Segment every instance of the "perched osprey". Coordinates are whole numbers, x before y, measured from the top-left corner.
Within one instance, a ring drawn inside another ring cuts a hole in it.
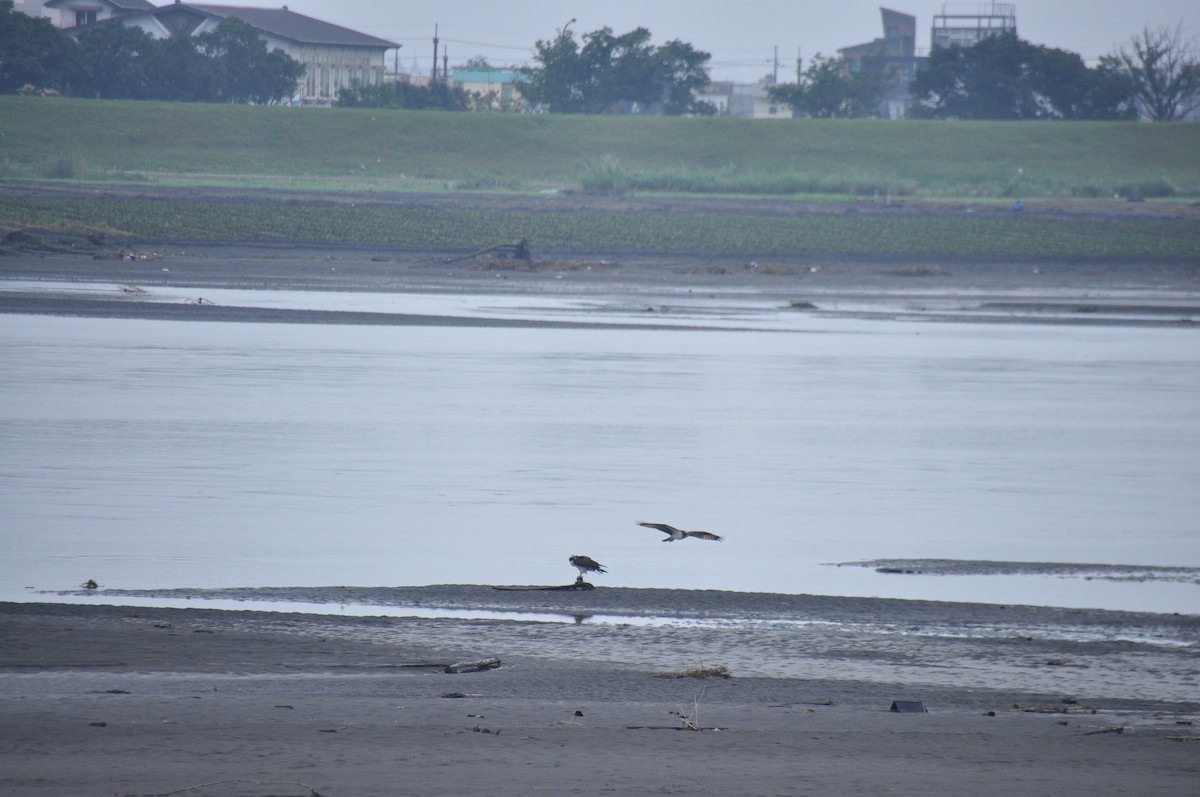
[[[581,582],[586,572],[606,573],[605,567],[588,556],[580,555],[569,556],[570,564],[579,570],[579,576],[577,580]]]
[[[685,531],[666,524],[645,522],[638,522],[639,526],[655,529],[663,532],[668,535],[663,541],[670,542],[683,539],[687,537],[693,537],[701,539],[716,541],[722,541],[722,537],[712,533],[704,531]]]

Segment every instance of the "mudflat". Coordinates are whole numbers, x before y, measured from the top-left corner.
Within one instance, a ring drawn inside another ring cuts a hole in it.
[[[1200,617],[872,599],[665,590],[499,591],[485,586],[239,590],[194,595],[243,601],[247,611],[114,606],[130,595],[89,594],[86,604],[0,604],[0,742],[3,791],[16,795],[100,794],[325,795],[630,793],[635,794],[931,794],[1187,793],[1197,774]],[[323,602],[329,615],[253,611],[254,600]],[[403,606],[504,612],[496,617],[404,617]],[[366,606],[365,616],[347,615],[347,605]]]
[[[601,251],[553,250],[529,241],[528,260],[511,256],[517,233],[492,247],[368,245],[273,239],[148,240],[21,229],[8,232],[0,242],[0,312],[147,318],[304,323],[522,325],[523,319],[476,319],[395,313],[308,312],[220,306],[204,299],[203,290],[220,288],[291,291],[424,292],[552,296],[615,295],[644,300],[648,319],[671,303],[697,298],[757,297],[803,313],[962,321],[1161,325],[1194,324],[1200,316],[1200,258],[881,255],[796,250],[754,252],[743,243],[737,250],[612,248]],[[643,213],[664,216],[787,217],[822,216],[907,218],[948,217],[994,218],[1014,214],[1006,204],[905,200],[886,205],[873,201],[823,202],[715,197],[612,197],[581,195],[542,196],[454,193],[437,194],[128,185],[80,186],[8,181],[0,189],[21,196],[70,201],[73,197],[129,197],[241,205],[390,207],[402,211],[477,210],[535,214]],[[1112,200],[1029,200],[1021,212],[1035,217],[1152,224],[1200,222],[1200,206],[1186,203],[1134,203]],[[55,293],[50,285],[34,294],[4,286],[17,281],[110,283],[123,288],[108,295]],[[149,300],[147,293],[166,286],[195,291],[188,302],[173,305]]]

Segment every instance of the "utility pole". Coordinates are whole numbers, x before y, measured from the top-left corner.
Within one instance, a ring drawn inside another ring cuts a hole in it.
[[[779,57],[778,56],[778,47],[777,44],[774,48],[773,69],[771,85],[773,86],[778,84]]]
[[[438,62],[438,47],[439,43],[438,34],[438,26],[435,22],[435,32],[433,40],[433,56],[431,80],[431,84],[437,82]]]

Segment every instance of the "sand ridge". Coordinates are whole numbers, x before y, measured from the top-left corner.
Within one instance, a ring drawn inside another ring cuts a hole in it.
[[[1028,684],[1003,683],[1008,661],[1000,648],[969,650],[878,637],[860,629],[831,635],[824,652],[808,649],[822,634],[799,641],[759,630],[722,647],[719,628],[692,635],[675,626],[576,625],[484,620],[325,617],[241,611],[51,604],[2,604],[0,625],[6,644],[0,652],[0,786],[15,795],[156,794],[211,783],[190,793],[210,795],[332,795],[597,793],[658,794],[960,793],[967,785],[972,794],[1185,793],[1195,776],[1196,702],[1139,699],[1135,684],[1120,698],[1088,658],[1024,667],[1061,672],[1079,690],[1040,692]],[[673,678],[702,659],[711,664],[753,638],[758,652],[774,646],[786,656],[817,658],[821,667],[801,677],[754,677],[731,667],[731,678]],[[457,675],[444,672],[445,661],[481,655],[497,655],[501,668]],[[979,687],[918,675],[950,667],[982,674]],[[873,602],[881,621],[906,621],[904,601]],[[888,711],[893,700],[922,702],[929,713],[901,714]],[[475,588],[414,588],[435,601]],[[853,614],[871,611],[872,601],[859,599],[844,607]],[[1059,640],[1058,653],[1078,657],[1081,649]],[[1190,662],[1195,680],[1195,648],[1177,654]],[[940,610],[969,615],[971,608],[952,604]],[[855,658],[873,662],[874,671],[853,666]],[[1134,625],[1147,619],[1122,616],[1117,621]],[[1196,620],[1178,622],[1192,634]]]

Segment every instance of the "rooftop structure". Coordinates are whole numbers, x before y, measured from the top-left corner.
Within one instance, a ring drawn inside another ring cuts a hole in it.
[[[844,60],[846,70],[851,74],[869,64],[882,68],[890,78],[888,87],[882,100],[880,115],[886,118],[901,118],[906,112],[910,99],[907,87],[914,75],[918,64],[916,53],[916,16],[881,7],[880,12],[884,36],[865,43],[842,48],[838,52]]]
[[[953,4],[943,5],[941,14],[934,15],[931,34],[931,48],[942,47],[970,47],[988,37],[1003,34],[1017,35],[1015,3],[993,3],[970,5]]]
[[[911,15],[881,7],[880,12],[884,36],[865,43],[838,49],[839,53],[848,61],[857,61],[867,58],[883,59],[886,63],[895,60],[911,61],[915,54],[916,18]]]

